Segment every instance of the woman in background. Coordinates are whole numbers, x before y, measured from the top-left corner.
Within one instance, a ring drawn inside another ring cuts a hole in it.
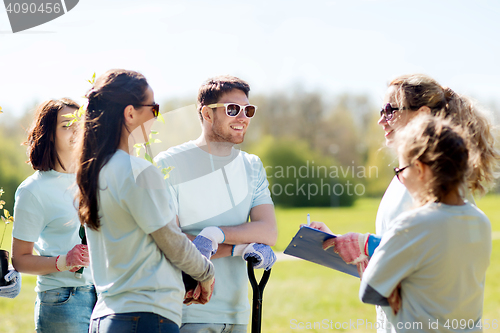
[[[12,261],[16,271],[37,275],[35,313],[35,327],[37,332],[60,333],[81,333],[88,332],[91,314],[97,298],[89,269],[84,269],[82,276],[75,273],[79,268],[89,266],[88,246],[82,245],[79,235],[80,223],[74,202],[75,190],[74,141],[76,124],[69,126],[70,119],[64,116],[71,114],[79,108],[77,102],[65,98],[58,100],[50,100],[40,105],[36,111],[34,123],[29,132],[27,141],[29,161],[36,173],[27,178],[18,188],[15,195],[12,254]],[[33,254],[34,248],[39,255]]]

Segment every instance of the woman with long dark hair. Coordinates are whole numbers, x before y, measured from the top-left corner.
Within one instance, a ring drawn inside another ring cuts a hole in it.
[[[79,108],[78,103],[65,98],[58,100],[50,100],[40,105],[36,111],[33,125],[30,129],[27,142],[29,160],[35,172],[18,187],[15,196],[12,254],[12,262],[17,271],[37,275],[35,313],[35,327],[37,332],[62,333],[74,332],[79,333],[88,332],[91,314],[97,298],[89,269],[84,269],[82,276],[76,273],[79,268],[90,265],[87,246],[82,244],[79,235],[80,223],[74,202],[75,190],[74,144],[76,124],[69,126],[70,118],[64,116],[72,113]],[[38,255],[33,255],[33,249],[37,251]]]
[[[149,162],[130,155],[134,144],[146,141],[150,127],[160,109],[154,100],[154,94],[143,74],[132,71],[118,69],[109,71],[100,76],[87,94],[88,104],[78,151],[79,165],[77,173],[79,216],[86,229],[93,275],[99,297],[92,316],[91,332],[178,332],[181,321],[182,305],[185,293],[181,275],[181,269],[199,282],[195,290],[189,293],[187,302],[205,303],[212,297],[214,269],[210,261],[203,256],[177,226],[170,197],[159,170]]]

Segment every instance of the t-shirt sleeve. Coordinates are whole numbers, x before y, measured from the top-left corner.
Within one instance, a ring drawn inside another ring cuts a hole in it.
[[[162,174],[155,166],[151,165],[143,170],[136,179],[131,176],[127,185],[123,187],[121,201],[125,203],[138,225],[145,233],[149,234],[161,228],[174,219],[175,215],[170,195],[165,185]]]
[[[42,206],[38,200],[29,190],[21,188],[16,193],[14,209],[14,219],[15,223],[13,223],[13,237],[28,242],[36,242],[45,226],[44,213]]]
[[[270,193],[269,187],[269,183],[267,179],[267,175],[260,158],[252,164],[252,184],[254,187],[254,191],[253,195],[251,208],[264,204],[273,204]]]
[[[389,297],[392,292],[401,281],[412,273],[415,269],[414,251],[414,247],[410,237],[405,229],[395,226],[386,233],[383,237],[379,247],[375,251],[369,262],[368,266],[363,275],[363,281],[385,297]]]
[[[167,180],[165,181],[167,189],[167,190],[171,198],[172,205],[172,209],[175,215],[178,216],[179,214],[178,197],[176,188]]]

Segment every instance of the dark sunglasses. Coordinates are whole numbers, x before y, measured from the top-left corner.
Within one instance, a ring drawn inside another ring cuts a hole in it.
[[[139,104],[136,106],[145,106],[152,107],[152,111],[155,118],[157,118],[159,114],[159,110],[160,108],[159,104],[155,103],[153,104],[147,105],[143,104]]]
[[[397,177],[400,182],[401,182],[401,180],[399,176],[401,173],[402,172],[406,169],[412,165],[413,164],[410,164],[402,168],[394,167],[395,176]]]
[[[381,109],[380,114],[382,116],[384,116],[385,120],[388,121],[392,119],[394,115],[395,112],[397,111],[407,109],[405,108],[398,108],[392,107],[390,103],[388,103]]]
[[[235,117],[239,115],[240,112],[243,108],[244,112],[244,113],[247,118],[251,118],[254,116],[257,109],[257,106],[253,105],[250,105],[242,106],[238,104],[234,103],[215,103],[217,104],[213,104],[207,105],[207,107],[212,108],[221,107],[225,107],[225,109],[227,116],[231,117]]]

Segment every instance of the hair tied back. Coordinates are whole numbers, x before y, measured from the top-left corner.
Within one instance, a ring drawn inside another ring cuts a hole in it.
[[[447,87],[443,87],[444,94],[445,96],[446,102],[448,102],[454,98],[456,94],[451,88]]]

